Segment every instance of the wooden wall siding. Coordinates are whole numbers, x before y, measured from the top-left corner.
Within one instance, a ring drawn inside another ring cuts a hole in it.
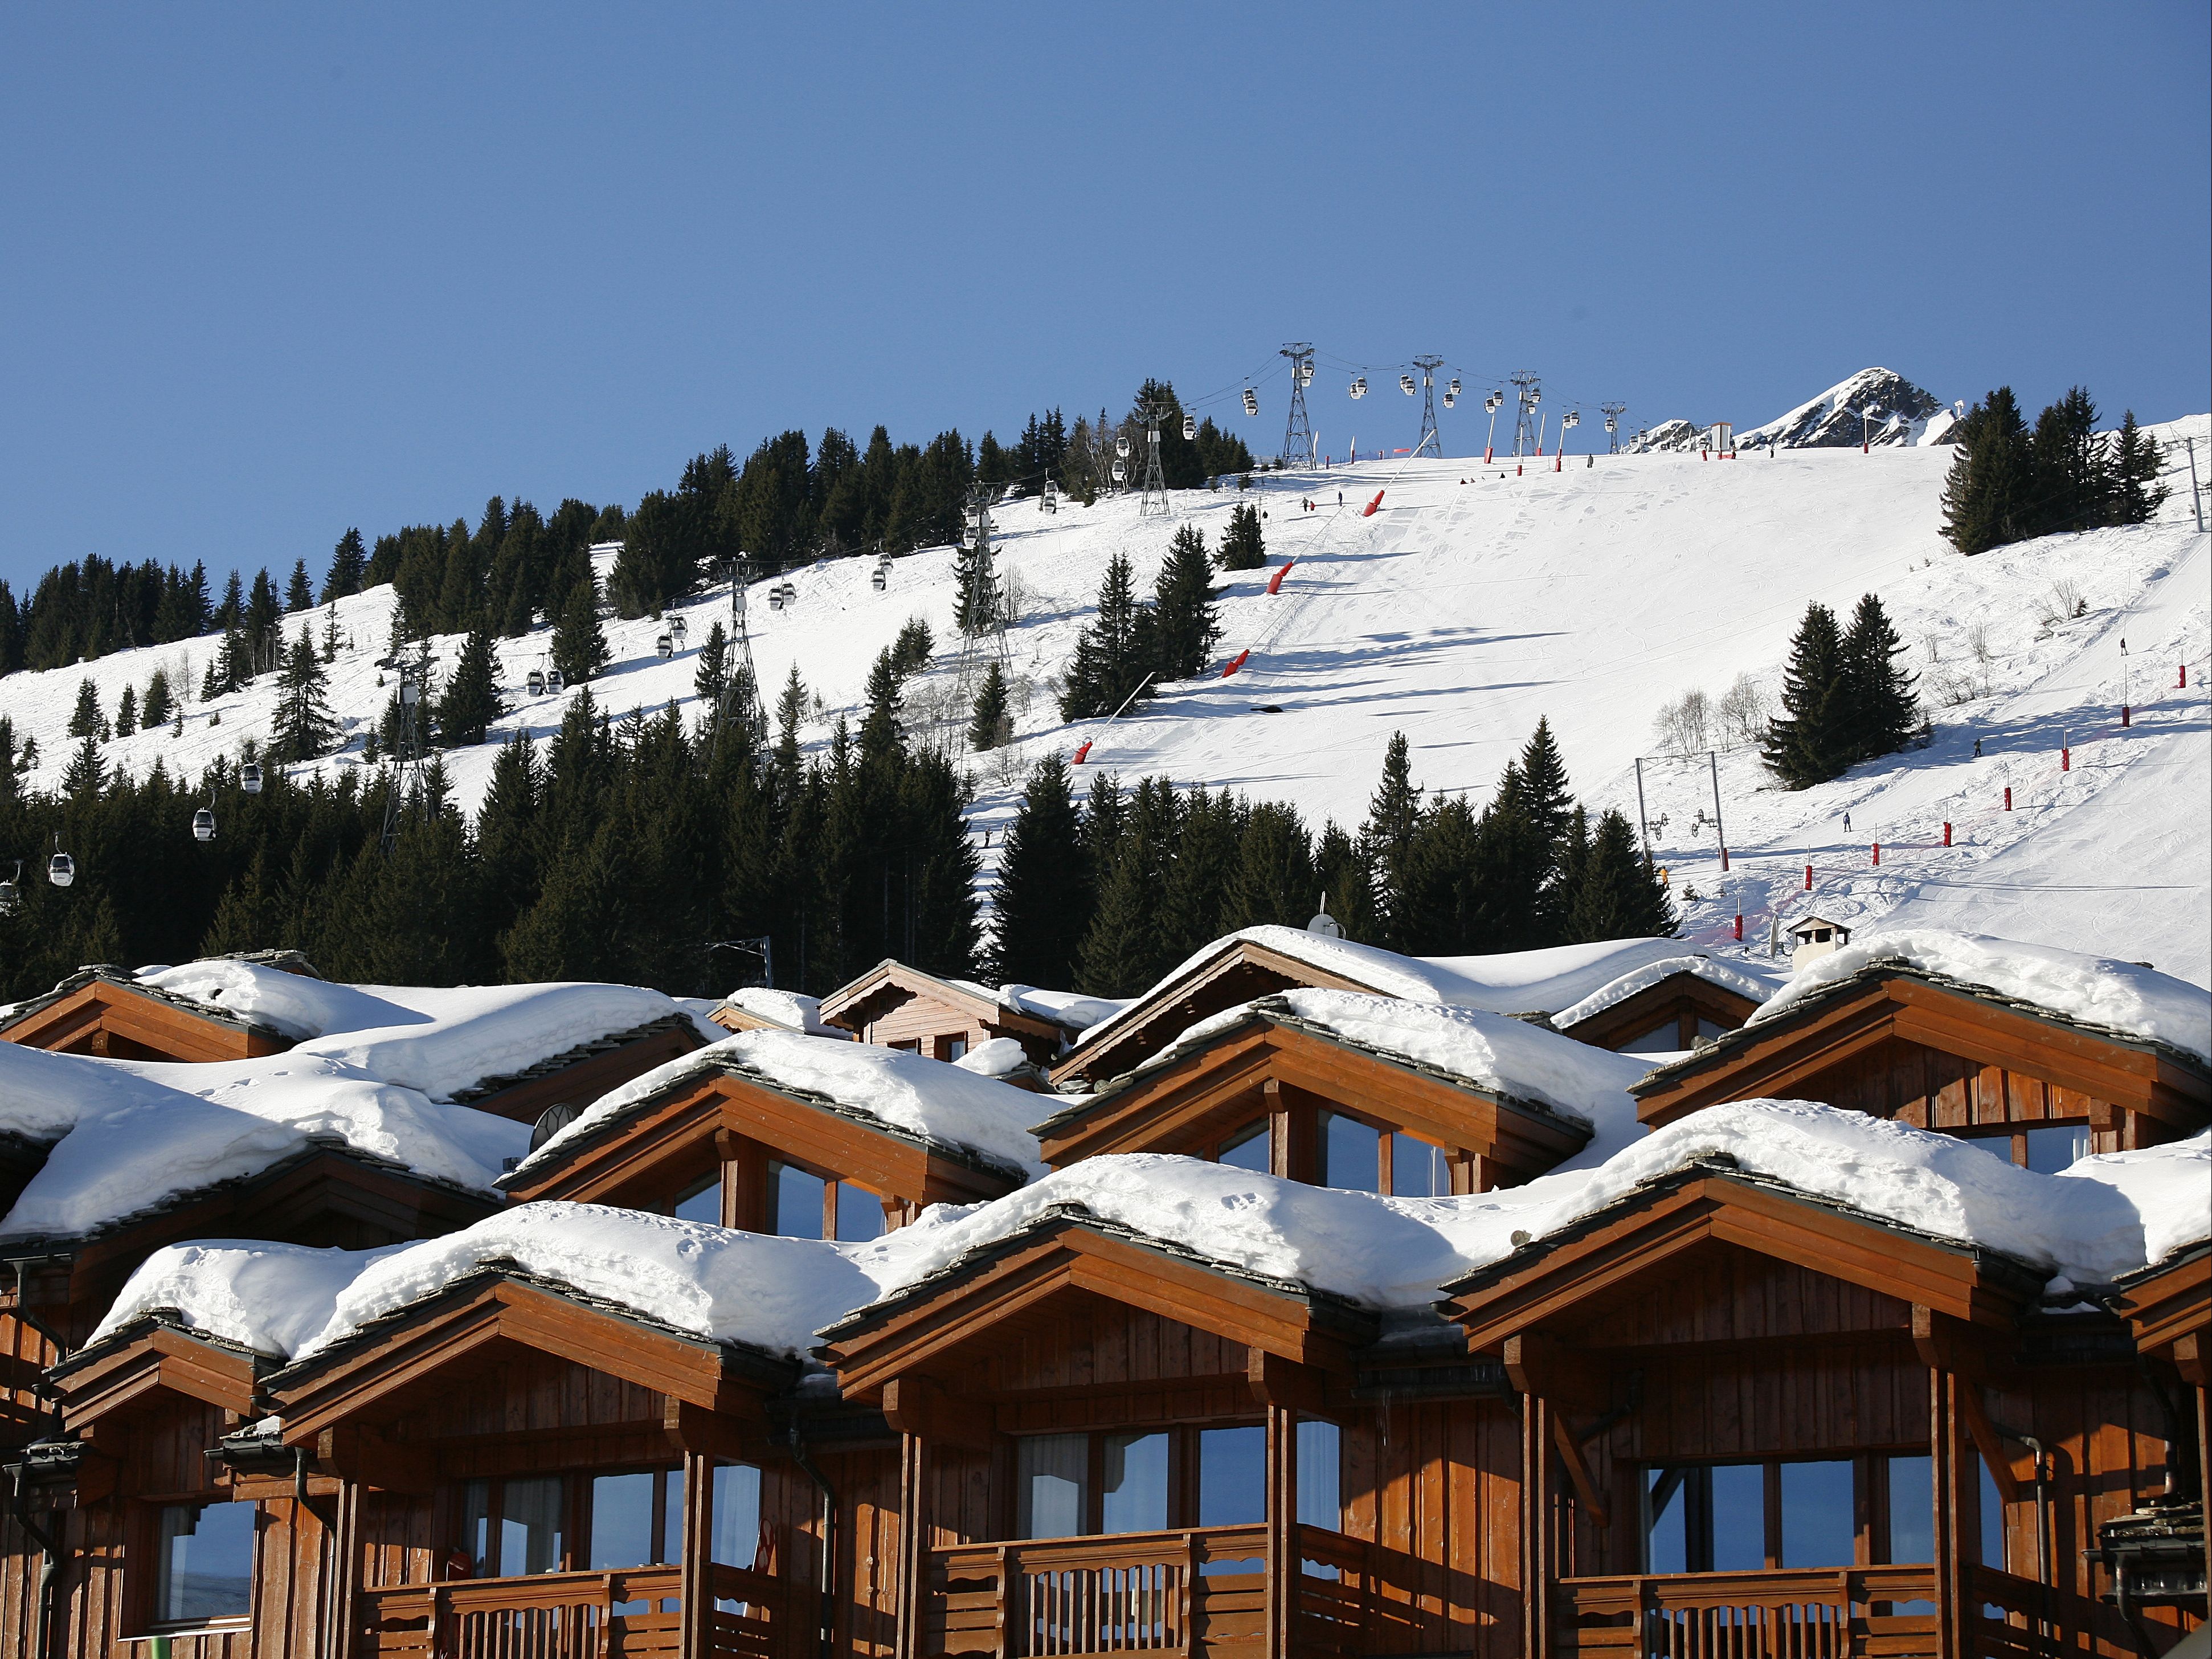
[[[1761,1342],[1882,1332],[1906,1338],[1911,1327],[1910,1303],[1787,1261],[1718,1242],[1709,1241],[1683,1253],[1670,1272],[1643,1276],[1583,1307],[1561,1326],[1560,1335],[1577,1346],[1611,1349],[1653,1348],[1735,1342]]]
[[[892,1659],[897,1621],[897,1575],[901,1536],[898,1455],[895,1449],[878,1449],[821,1456],[817,1461],[838,1498],[837,1582],[842,1589],[838,1615],[839,1652],[854,1659]],[[818,1532],[818,1522],[811,1513],[805,1523],[809,1537]]]
[[[2081,1092],[1996,1066],[1987,1066],[1902,1038],[1892,1037],[1824,1071],[1804,1092],[1837,1106],[1901,1121],[1918,1127],[1952,1131],[2064,1120],[2090,1120],[2095,1126],[2095,1150],[2101,1152],[2130,1148],[2139,1143],[2128,1131],[2139,1124],[2142,1144],[2154,1144],[2174,1133],[2157,1122]]]
[[[946,1386],[956,1397],[1004,1397],[1045,1390],[1076,1389],[1105,1391],[1197,1378],[1229,1378],[1245,1392],[1246,1346],[1126,1304],[1080,1293],[1057,1298],[1049,1314],[1023,1331],[1020,1340],[994,1344]]]
[[[867,1023],[861,1030],[862,1041],[875,1046],[888,1047],[919,1042],[921,1053],[933,1058],[949,1058],[948,1042],[954,1038],[965,1039],[971,1050],[994,1035],[985,1024],[962,1009],[923,995],[911,995]]]
[[[1388,1641],[1376,1650],[1395,1654],[1478,1653],[1502,1656],[1517,1653],[1522,1635],[1518,1419],[1503,1401],[1461,1401],[1393,1406],[1385,1401],[1356,1407],[1342,1419],[1342,1531],[1391,1553],[1377,1592],[1388,1606]]]
[[[465,1100],[469,1106],[528,1124],[556,1103],[586,1104],[663,1063],[704,1046],[704,1040],[686,1020],[538,1076],[526,1078],[495,1091]]]
[[[662,1395],[571,1360],[538,1352],[523,1352],[493,1362],[462,1378],[453,1367],[436,1373],[436,1386],[412,1405],[394,1427],[393,1438],[410,1441],[551,1431],[659,1422],[662,1408]]]
[[[46,1410],[33,1382],[36,1376],[61,1356],[48,1340],[12,1313],[0,1309],[0,1447],[14,1450],[46,1431]]]
[[[1674,1046],[1686,1050],[1694,1046],[1700,1018],[1729,1030],[1741,1027],[1759,1005],[1749,998],[1686,972],[1673,975],[1563,1030],[1564,1034],[1591,1045],[1616,1050],[1630,1042],[1646,1036],[1664,1021],[1674,1021]]]

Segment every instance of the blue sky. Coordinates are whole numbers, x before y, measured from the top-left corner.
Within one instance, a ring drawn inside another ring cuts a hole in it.
[[[1288,338],[1313,340],[1328,359],[1391,366],[1431,349],[1476,381],[1523,366],[1544,374],[1549,402],[1626,400],[1632,426],[1675,416],[1758,422],[1870,362],[1891,366],[1949,399],[2009,381],[2032,410],[2075,382],[2150,421],[2207,408],[2212,280],[2212,33],[2202,1],[2096,8],[1863,5],[1844,10],[1566,7],[745,7],[9,8],[0,17],[0,479],[8,503],[0,575],[15,581],[82,553],[319,572],[339,532],[477,515],[489,494],[632,502],[716,441],[744,450],[784,427],[1011,434],[1033,409],[1121,409],[1147,374],[1194,396],[1233,389]],[[1418,405],[1391,392],[1353,406],[1331,371],[1314,385],[1321,447],[1411,442]],[[1280,377],[1240,430],[1261,454],[1280,445]],[[1480,403],[1445,417],[1449,453],[1480,449]]]

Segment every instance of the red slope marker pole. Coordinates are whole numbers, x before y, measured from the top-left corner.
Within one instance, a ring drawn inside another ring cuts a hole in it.
[[[1874,866],[1878,867],[1881,862],[1881,847],[1878,841],[1872,844],[1872,863]]]
[[[1741,942],[1743,936],[1743,916],[1739,908],[1734,921],[1734,937],[1736,942]]]
[[[1378,489],[1376,495],[1363,510],[1361,517],[1371,516],[1378,510],[1386,492],[1382,489]]]
[[[1092,740],[1085,740],[1074,753],[1073,764],[1080,765],[1085,763],[1092,746]]]
[[[2061,772],[2070,771],[2070,745],[2062,745],[2061,757]]]
[[[1814,866],[1809,861],[1805,867],[1805,877],[1804,880],[1805,890],[1812,891],[1814,878]]]
[[[2012,788],[2008,785],[2003,791],[2003,811],[2008,812],[2013,810]]]
[[[1949,821],[1946,821],[1943,825],[1943,846],[1949,848],[1953,844],[1953,825]]]

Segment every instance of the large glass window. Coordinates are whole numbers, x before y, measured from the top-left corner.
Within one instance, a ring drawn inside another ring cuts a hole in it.
[[[823,1237],[826,1187],[824,1179],[797,1166],[781,1162],[769,1163],[768,1186],[769,1210],[766,1231],[780,1236],[817,1239]]]
[[[1342,1525],[1340,1498],[1341,1436],[1338,1424],[1322,1419],[1302,1419],[1297,1424],[1297,1520],[1302,1524],[1340,1531]]]
[[[1382,1133],[1371,1125],[1342,1114],[1325,1112],[1321,1115],[1322,1185],[1344,1189],[1372,1192],[1380,1192]]]
[[[154,1618],[160,1624],[198,1624],[219,1620],[246,1617],[250,1613],[257,1504],[246,1502],[165,1505],[159,1512]]]
[[[1778,1565],[1788,1567],[1848,1566],[1855,1560],[1856,1524],[1854,1511],[1854,1467],[1851,1460],[1784,1462],[1780,1467],[1781,1533]]]
[[[684,1471],[680,1468],[597,1474],[591,1478],[588,1565],[593,1570],[618,1569],[678,1562],[681,1554]]]
[[[1082,1434],[1024,1436],[1017,1443],[1017,1534],[1028,1539],[1078,1536],[1088,1531],[1089,1436]]]
[[[1162,1530],[1168,1527],[1170,1509],[1170,1436],[1163,1431],[1138,1434],[1111,1434],[1104,1437],[1104,1458],[1101,1480],[1102,1531],[1109,1534]]]
[[[721,1179],[719,1172],[685,1188],[671,1206],[670,1213],[676,1218],[710,1224],[720,1224],[721,1218]]]
[[[841,1180],[834,1183],[836,1210],[836,1237],[842,1242],[866,1242],[878,1237],[884,1229],[884,1213],[882,1200],[876,1194],[853,1182]]]
[[[1644,1471],[1644,1570],[1666,1573],[1849,1566],[1863,1561],[1912,1563],[1933,1560],[1931,1462],[1923,1453],[1842,1458],[1784,1460],[1656,1467]]]
[[[1199,1434],[1199,1526],[1206,1527],[1262,1523],[1266,1518],[1266,1429],[1255,1425],[1201,1430]]]
[[[558,1477],[535,1477],[504,1480],[499,1535],[499,1577],[516,1577],[562,1570],[564,1565],[563,1485]]]
[[[1443,1148],[1401,1130],[1386,1136],[1390,1165],[1389,1189],[1393,1196],[1411,1197],[1449,1196],[1452,1191],[1449,1162]]]
[[[1926,1455],[1902,1455],[1887,1458],[1888,1559],[1897,1563],[1923,1563],[1935,1561],[1933,1514],[1933,1461]]]
[[[2026,1130],[2022,1135],[2025,1167],[2040,1173],[2057,1173],[2089,1154],[2092,1147],[2090,1126],[2083,1123],[2041,1126]]]

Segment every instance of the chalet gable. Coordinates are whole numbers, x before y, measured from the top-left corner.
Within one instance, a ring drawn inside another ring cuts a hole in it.
[[[1685,966],[1584,1014],[1571,1007],[1552,1016],[1552,1028],[1576,1040],[1615,1051],[1688,1050],[1742,1026],[1763,1000],[1693,967]]]
[[[15,1005],[0,1022],[0,1039],[44,1050],[140,1060],[198,1062],[241,1059],[280,1053],[292,1047],[292,1039],[274,1028],[216,1006],[143,983],[118,968],[100,964],[82,968],[45,994]]]
[[[1041,1213],[1032,1223],[823,1330],[819,1353],[833,1366],[848,1396],[884,1395],[896,1424],[902,1404],[897,1385],[905,1382],[908,1407],[921,1393],[937,1392],[980,1356],[1001,1350],[1058,1314],[1106,1304],[1152,1315],[1239,1346],[1243,1371],[1259,1385],[1270,1375],[1350,1376],[1355,1352],[1375,1339],[1377,1316],[1345,1297],[1221,1261],[1105,1219],[1077,1205],[1059,1205]]]
[[[513,1073],[488,1078],[453,1095],[452,1101],[524,1123],[533,1123],[552,1107],[585,1103],[664,1063],[701,1048],[706,1042],[687,1013],[665,1016],[560,1052]]]
[[[679,1195],[709,1179],[721,1182],[721,1224],[764,1229],[767,1168],[771,1159],[795,1164],[825,1179],[855,1183],[882,1200],[890,1220],[908,1220],[930,1203],[976,1203],[1022,1185],[1029,1171],[957,1140],[888,1121],[852,1101],[770,1077],[716,1049],[638,1097],[592,1115],[556,1137],[499,1183],[513,1198],[583,1200],[666,1212]]]
[[[165,1396],[195,1401],[242,1417],[253,1411],[261,1377],[273,1369],[273,1361],[239,1345],[185,1327],[173,1316],[156,1313],[140,1318],[100,1343],[49,1368],[47,1375],[65,1433],[83,1437],[96,1435],[102,1423],[133,1415],[159,1405]]]
[[[1048,1066],[1059,1054],[1064,1034],[1058,1024],[1006,1006],[996,995],[978,986],[945,979],[888,957],[871,969],[821,999],[819,1016],[824,1024],[848,1031],[859,1041],[879,1047],[902,1048],[942,1061],[954,1060],[993,1039],[1007,1036],[1019,1042],[1031,1063]]]
[[[1543,1103],[1361,1041],[1297,1013],[1284,998],[1257,1000],[1241,1014],[1172,1047],[1037,1127],[1046,1161],[1056,1169],[1105,1153],[1168,1152],[1204,1157],[1251,1121],[1282,1114],[1275,1173],[1315,1180],[1310,1149],[1318,1111],[1336,1109],[1442,1149],[1451,1170],[1450,1191],[1470,1194],[1530,1178],[1555,1166],[1589,1142],[1591,1128]]]
[[[1898,961],[1878,961],[1654,1072],[1632,1088],[1642,1122],[1658,1128],[1710,1104],[1762,1097],[1802,1097],[1954,1133],[2070,1120],[2090,1127],[2097,1152],[2130,1149],[2186,1136],[2212,1124],[2212,1072],[2201,1059],[2166,1042],[2099,1025]]]

